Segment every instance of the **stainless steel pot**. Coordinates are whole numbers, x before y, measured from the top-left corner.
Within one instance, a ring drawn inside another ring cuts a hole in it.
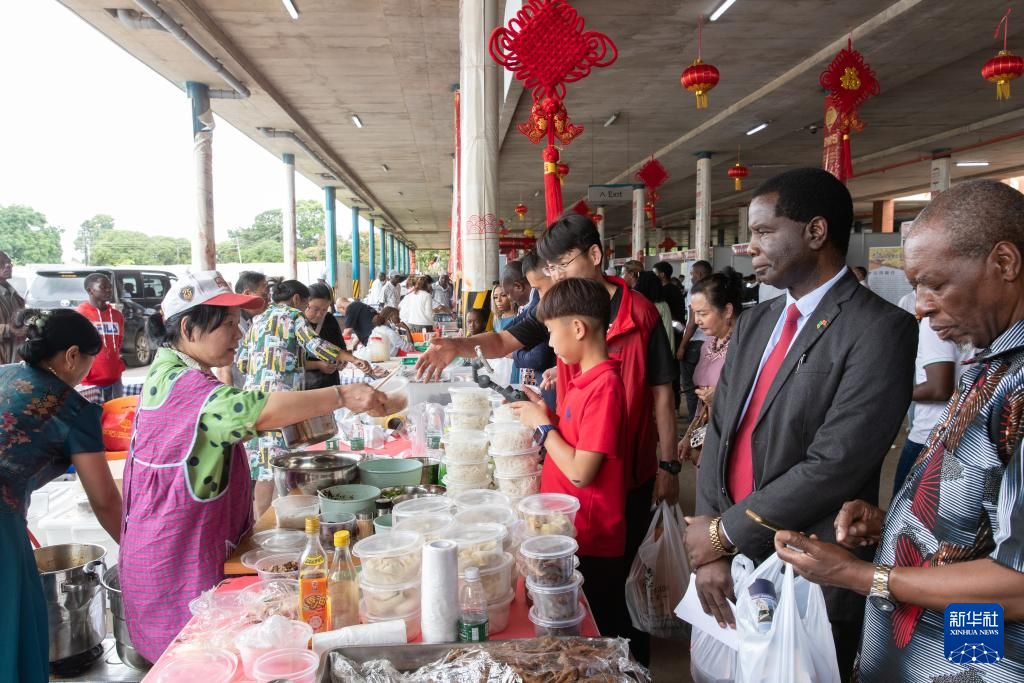
[[[39,548],[34,551],[36,563],[41,577],[47,608],[49,639],[49,662],[55,662],[87,652],[99,646],[106,634],[106,607],[99,576],[103,571],[106,551],[102,546],[89,544],[62,544]]]
[[[148,670],[153,664],[139,654],[132,644],[126,623],[119,581],[118,569],[116,565],[106,570],[100,577],[100,583],[107,592],[111,609],[113,625],[113,632],[118,656],[124,664],[138,670]]]
[[[362,460],[362,456],[358,454],[332,450],[310,451],[275,458],[272,463],[273,478],[277,495],[284,496],[293,494],[304,495],[316,495],[320,489],[339,484],[354,483],[358,478],[357,464]]]
[[[338,429],[332,412],[325,415],[314,417],[286,427],[281,430],[286,448],[295,449],[323,442],[337,435]]]

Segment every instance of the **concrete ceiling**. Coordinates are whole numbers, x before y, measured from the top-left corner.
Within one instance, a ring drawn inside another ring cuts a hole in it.
[[[607,33],[619,47],[619,61],[570,86],[566,104],[573,121],[587,128],[561,155],[571,168],[563,189],[566,207],[585,195],[588,183],[631,182],[639,163],[655,154],[671,173],[657,210],[664,225],[683,226],[692,217],[696,152],[712,151],[712,211],[728,220],[757,184],[786,167],[820,164],[822,136],[808,128],[821,123],[824,96],[817,78],[849,34],[879,78],[883,92],[859,110],[868,127],[852,138],[855,177],[849,182],[860,212],[870,214],[870,200],[923,192],[929,184],[931,153],[940,148],[968,148],[999,137],[1000,142],[954,153],[954,159],[987,160],[989,168],[955,168],[954,180],[973,175],[1004,177],[1024,173],[1024,106],[1022,85],[1008,102],[996,102],[994,86],[980,78],[980,66],[999,49],[991,34],[1006,7],[1005,0],[865,0],[849,2],[738,0],[719,21],[705,26],[703,57],[721,70],[721,83],[710,94],[710,108],[696,111],[693,96],[679,87],[679,74],[695,56],[697,16],[710,14],[721,0],[645,0],[641,4],[607,0],[574,1],[589,28]],[[323,169],[284,140],[262,137],[259,127],[293,130],[326,160],[345,185],[338,198],[355,198],[422,248],[447,247],[451,209],[451,156],[454,151],[452,87],[458,80],[458,0],[296,0],[301,19],[292,22],[279,0],[165,0],[159,5],[253,91],[248,100],[215,100],[214,110],[271,152],[296,152],[298,170],[319,185],[338,184],[320,177]],[[514,87],[503,109],[498,212],[510,226],[537,225],[544,215],[540,149],[511,127],[527,118],[531,102]],[[167,33],[125,27],[105,9],[135,7],[129,0],[62,0],[63,4],[176,85],[192,79],[224,88],[211,71]],[[739,146],[751,174],[738,194],[726,174]],[[609,235],[628,229],[628,209],[609,210],[606,226]],[[521,199],[530,209],[525,225],[516,221],[512,208]],[[744,132],[763,121],[769,128],[751,137]],[[613,126],[602,125],[614,112],[620,114]],[[365,123],[361,130],[352,124],[353,113]]]

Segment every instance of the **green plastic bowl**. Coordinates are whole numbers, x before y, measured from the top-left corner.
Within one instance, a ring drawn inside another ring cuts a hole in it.
[[[381,488],[400,486],[416,485],[420,483],[423,464],[419,460],[399,458],[382,458],[362,461],[357,465],[361,483]]]
[[[337,512],[345,512],[356,514],[363,512],[373,513],[376,509],[375,501],[381,494],[379,487],[363,484],[343,484],[325,488],[318,493],[320,501],[320,514],[327,515]],[[346,500],[337,500],[328,496],[345,496]]]

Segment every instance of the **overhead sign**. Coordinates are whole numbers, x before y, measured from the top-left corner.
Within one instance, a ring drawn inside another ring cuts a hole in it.
[[[659,253],[658,255],[659,260],[669,262],[681,262],[685,260],[686,252],[681,250],[677,251]]]
[[[620,204],[632,201],[632,194],[635,184],[625,183],[625,184],[590,185],[588,189],[587,202],[599,205]]]

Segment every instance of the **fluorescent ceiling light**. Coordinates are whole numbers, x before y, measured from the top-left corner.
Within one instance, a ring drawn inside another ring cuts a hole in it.
[[[712,14],[709,18],[710,21],[713,22],[719,19],[737,0],[724,0],[719,6]]]
[[[923,192],[917,194],[909,195],[895,198],[894,201],[901,202],[917,202],[930,201],[931,197],[931,192]]]
[[[746,133],[747,136],[753,135],[767,128],[768,124],[767,122],[760,124],[749,130]]]
[[[381,164],[380,168],[386,173],[390,171],[389,167],[385,164]]]
[[[989,162],[985,161],[961,161],[956,163],[956,167],[985,167],[989,166]]]
[[[619,116],[618,112],[611,115],[606,121],[603,125],[604,127],[608,127],[614,124],[617,120]]]
[[[352,115],[351,120],[352,118],[352,121],[356,127],[361,129],[363,127],[363,123],[358,115]]]
[[[284,6],[286,10],[293,20],[298,20],[299,16],[299,13],[293,1],[294,0],[282,0]],[[727,0],[728,4],[732,3]]]

